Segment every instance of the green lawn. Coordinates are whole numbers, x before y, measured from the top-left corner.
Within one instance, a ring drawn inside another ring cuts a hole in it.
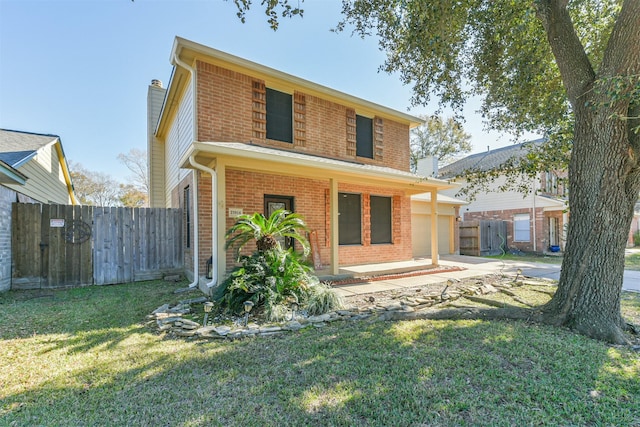
[[[563,259],[562,256],[549,256],[529,254],[518,255],[507,253],[508,254],[500,255],[487,256],[484,258],[501,259],[513,261],[534,262],[556,264],[560,265]],[[634,253],[636,254],[627,255],[625,259],[625,269],[634,270],[640,270],[640,253]]]
[[[81,426],[317,426],[602,425],[623,426],[640,425],[640,354],[575,335],[568,330],[513,322],[454,321],[340,322],[279,336],[233,341],[199,341],[168,338],[145,326],[145,316],[158,306],[186,296],[171,293],[179,285],[156,282],[49,292],[11,292],[0,295],[0,425]],[[623,303],[625,314],[640,322],[640,294],[624,293]]]
[[[640,270],[640,253],[633,253],[635,254],[628,255],[625,259],[625,269],[638,270]]]

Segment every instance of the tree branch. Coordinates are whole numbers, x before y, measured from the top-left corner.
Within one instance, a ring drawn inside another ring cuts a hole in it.
[[[558,66],[569,101],[574,107],[580,96],[586,92],[595,79],[595,73],[582,44],[577,35],[567,8],[568,0],[537,0],[536,5],[537,15],[546,31],[547,37]]]

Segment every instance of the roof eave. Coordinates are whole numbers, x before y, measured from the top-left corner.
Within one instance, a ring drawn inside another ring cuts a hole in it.
[[[363,177],[376,181],[381,181],[403,185],[408,193],[417,194],[435,190],[441,190],[460,187],[459,185],[434,178],[376,170],[370,170],[362,169],[360,165],[338,160],[336,164],[319,162],[311,156],[305,154],[297,153],[298,157],[291,158],[273,153],[242,151],[231,148],[199,142],[194,142],[180,160],[180,167],[185,168],[192,168],[188,159],[192,156],[221,156],[243,158],[304,168],[324,171],[328,175],[342,176],[349,175]]]
[[[0,160],[0,183],[6,184],[10,184],[25,185],[28,178],[23,174],[19,171],[8,164]]]
[[[198,59],[213,59],[224,64],[243,70],[248,74],[256,74],[277,80],[287,82],[303,91],[338,99],[349,105],[358,105],[382,116],[386,116],[407,124],[412,128],[424,123],[423,119],[357,97],[301,78],[231,54],[176,36],[171,53],[170,62],[174,65],[174,58],[178,57],[187,64],[193,64]],[[175,78],[172,78],[168,87],[166,99],[170,99],[169,95]],[[176,65],[175,73],[178,74],[178,70],[183,68]]]

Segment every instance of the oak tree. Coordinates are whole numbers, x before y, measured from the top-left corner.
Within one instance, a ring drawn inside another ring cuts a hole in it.
[[[419,0],[343,0],[343,18],[336,30],[352,29],[357,36],[377,36],[380,48],[388,55],[382,70],[398,73],[403,82],[413,86],[412,103],[424,106],[434,97],[461,115],[466,100],[472,95],[482,98],[481,111],[489,128],[518,133],[529,131],[552,136],[570,129],[569,188],[570,217],[565,255],[557,291],[551,301],[541,308],[524,313],[505,310],[497,313],[505,316],[533,318],[550,324],[570,327],[588,336],[614,343],[626,343],[620,305],[626,240],[640,186],[640,0],[459,0],[451,2]],[[289,0],[266,1],[271,19],[279,9],[283,16],[292,16]],[[251,4],[250,0],[236,1],[240,11]]]
[[[344,1],[341,28],[350,23],[361,36],[375,34],[388,57],[383,67],[388,72],[398,71],[404,82],[413,85],[413,103],[424,104],[434,95],[443,103],[460,111],[467,97],[474,94],[483,98],[482,112],[491,128],[518,132],[539,131],[552,135],[562,123],[570,123],[573,131],[569,164],[570,214],[566,248],[558,289],[551,301],[532,315],[547,323],[567,326],[589,336],[615,343],[626,342],[620,306],[626,240],[640,185],[640,2],[636,0],[537,0],[515,2],[510,0],[463,0],[452,2],[390,0]]]

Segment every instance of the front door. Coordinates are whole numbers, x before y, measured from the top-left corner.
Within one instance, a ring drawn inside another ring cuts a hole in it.
[[[558,223],[557,218],[553,217],[549,217],[549,245],[551,246],[555,246],[559,245],[558,238]]]
[[[289,196],[265,195],[264,200],[264,204],[265,216],[268,217],[276,211],[282,209],[293,212],[293,197]],[[293,247],[293,239],[280,237],[276,239],[280,242],[282,248],[286,249]]]

